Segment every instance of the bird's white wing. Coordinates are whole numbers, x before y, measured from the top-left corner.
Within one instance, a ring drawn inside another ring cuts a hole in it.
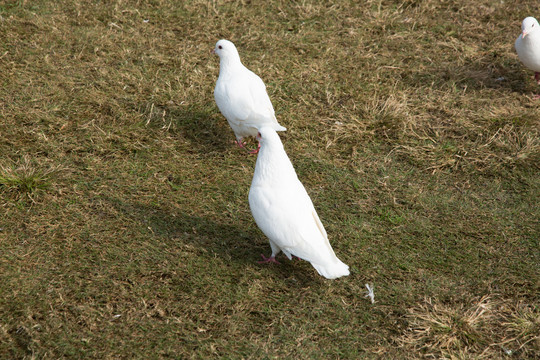
[[[295,246],[290,248],[291,253],[298,257],[313,263],[324,264],[328,262],[333,262],[335,255],[333,250],[329,242],[325,228],[320,220],[311,200],[305,189],[302,187],[303,193],[302,198],[297,209],[293,209],[298,219],[295,228],[295,237],[297,240]]]
[[[264,124],[269,125],[274,123],[277,124],[277,120],[275,116],[275,112],[264,83],[261,78],[254,73],[248,70],[246,76],[249,88],[249,92],[252,99],[253,113],[248,121],[253,123],[253,125],[260,125]]]

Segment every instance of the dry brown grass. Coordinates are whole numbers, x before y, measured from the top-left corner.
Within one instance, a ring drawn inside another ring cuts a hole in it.
[[[531,359],[538,353],[539,232],[539,106],[530,96],[539,89],[512,49],[521,19],[540,10],[534,1],[282,1],[71,1],[23,0],[0,3],[0,358],[324,358],[507,357],[504,349],[513,350],[512,358]],[[215,106],[212,93],[220,63],[208,52],[221,37],[235,42],[246,65],[260,75],[266,84],[280,122],[289,129],[281,137],[299,176],[313,200],[338,256],[351,266],[352,276],[330,283],[318,277],[306,262],[285,262],[279,267],[260,267],[256,261],[269,245],[254,223],[246,200],[255,160],[233,146],[233,133]],[[375,305],[364,297],[366,282],[375,285]]]
[[[408,309],[407,319],[409,323],[406,333],[397,341],[404,347],[415,354],[421,354],[422,358],[445,359],[493,359],[512,355],[516,353],[528,358],[534,358],[540,351],[540,310],[537,305],[526,304],[521,301],[505,300],[488,295],[467,303],[445,304],[430,298],[425,300],[421,305]]]

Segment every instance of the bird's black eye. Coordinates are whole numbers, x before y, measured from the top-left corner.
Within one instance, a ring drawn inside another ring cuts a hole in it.
[[[261,137],[261,133],[259,131],[258,133],[258,137]]]
[[[222,46],[220,45],[219,44],[218,49],[222,49]]]

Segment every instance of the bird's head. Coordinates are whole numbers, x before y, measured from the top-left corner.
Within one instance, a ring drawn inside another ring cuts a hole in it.
[[[522,38],[524,38],[529,34],[532,32],[537,30],[540,26],[537,20],[533,17],[527,17],[523,20],[521,30],[522,28]]]
[[[238,52],[235,46],[232,42],[228,40],[222,39],[217,42],[214,49],[213,48],[212,52],[217,55],[221,58],[239,57]]]
[[[281,146],[282,146],[282,144],[279,136],[276,131],[272,128],[267,126],[262,127],[258,129],[257,140],[261,143],[261,147],[272,146],[272,147],[276,145]]]

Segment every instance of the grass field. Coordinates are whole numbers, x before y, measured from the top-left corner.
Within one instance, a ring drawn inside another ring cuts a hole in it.
[[[512,49],[524,16],[540,16],[538,1],[257,1],[66,1],[0,1],[0,359],[118,358],[345,359],[368,358],[403,359],[534,359],[540,355],[540,102],[531,98],[540,88]],[[320,277],[308,262],[280,259],[281,265],[259,265],[260,254],[270,255],[269,242],[253,222],[247,198],[256,158],[233,144],[234,135],[212,98],[220,61],[209,52],[220,37],[236,43],[244,64],[264,79],[280,123],[289,129],[280,137],[327,230],[337,256],[351,267],[351,276],[332,281]],[[366,283],[374,285],[375,304],[366,299]]]

